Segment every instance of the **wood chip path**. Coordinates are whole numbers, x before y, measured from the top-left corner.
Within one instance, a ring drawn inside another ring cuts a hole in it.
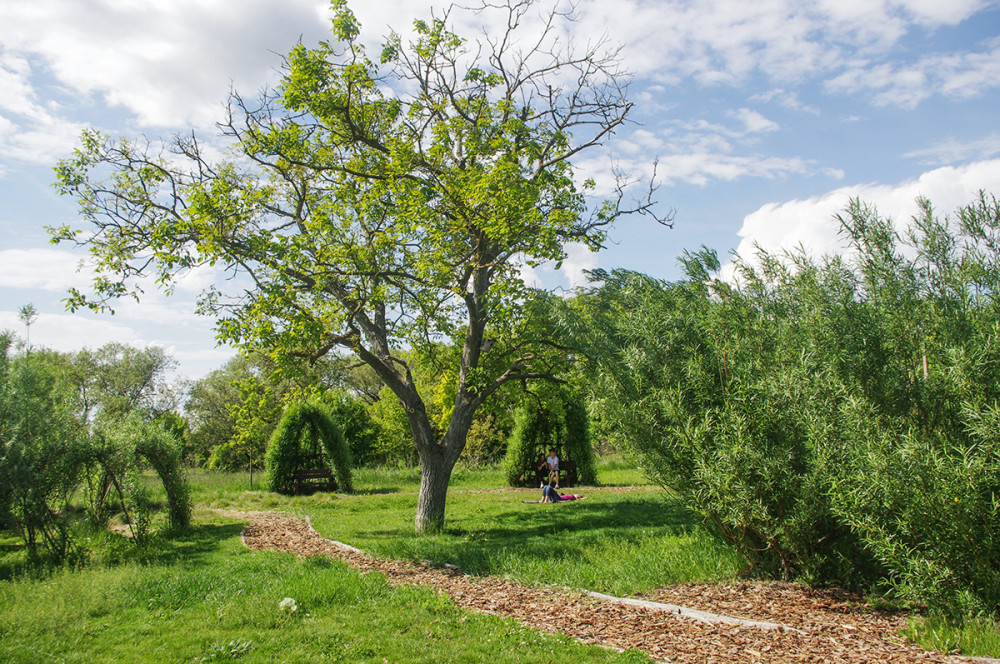
[[[229,513],[250,521],[242,536],[247,547],[337,558],[362,571],[383,573],[391,584],[422,584],[444,592],[459,606],[484,613],[513,618],[534,629],[573,636],[581,641],[613,648],[642,650],[658,661],[679,664],[712,664],[776,662],[851,663],[891,662],[901,664],[955,663],[985,661],[922,651],[899,636],[907,616],[868,610],[845,593],[812,590],[791,584],[702,585],[684,584],[663,589],[644,598],[745,619],[781,624],[793,629],[769,629],[738,623],[708,622],[641,603],[624,604],[573,590],[530,586],[499,577],[465,575],[459,570],[377,559],[348,546],[322,538],[307,522],[275,512]]]

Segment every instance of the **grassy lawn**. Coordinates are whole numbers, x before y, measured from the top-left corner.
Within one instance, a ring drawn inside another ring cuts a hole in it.
[[[263,476],[255,478],[255,491],[248,490],[247,475],[197,471],[190,473],[196,510],[193,529],[178,538],[157,538],[141,549],[115,535],[103,534],[88,542],[90,562],[80,569],[28,575],[20,539],[0,532],[0,662],[206,662],[210,661],[357,662],[635,662],[648,660],[640,652],[617,653],[524,629],[513,621],[464,612],[426,588],[391,588],[380,574],[361,575],[338,562],[244,549],[239,538],[243,522],[220,516],[218,510],[276,510],[308,518],[323,536],[347,543],[380,557],[458,564],[466,573],[508,576],[526,583],[553,584],[627,595],[682,581],[731,580],[739,574],[741,561],[732,551],[710,539],[691,516],[659,488],[646,485],[635,469],[618,460],[602,463],[602,487],[573,489],[587,499],[558,505],[523,503],[539,498],[539,490],[505,490],[497,470],[457,471],[449,494],[446,532],[432,537],[416,537],[412,530],[420,472],[414,469],[356,471],[356,493],[285,497],[261,491]],[[1000,653],[995,622],[956,626],[940,620],[914,621],[910,636],[928,648],[994,656]],[[299,610],[290,613],[278,607],[284,597],[293,597]]]
[[[79,569],[27,575],[19,539],[0,533],[0,614],[0,662],[200,662],[204,661],[287,662],[557,662],[646,662],[646,656],[636,652],[619,653],[527,630],[514,621],[465,612],[427,588],[390,587],[380,574],[362,575],[338,562],[244,549],[239,538],[243,522],[218,515],[217,509],[278,510],[310,517],[322,534],[357,545],[377,555],[454,562],[476,573],[503,573],[527,580],[608,589],[656,584],[653,560],[672,548],[664,542],[683,542],[693,560],[699,546],[697,530],[651,488],[633,492],[588,491],[588,499],[574,505],[527,505],[520,501],[535,497],[536,491],[483,492],[501,487],[497,471],[459,471],[449,501],[449,531],[434,538],[415,538],[412,525],[419,475],[416,470],[360,470],[356,477],[359,493],[350,496],[333,494],[288,498],[249,488],[245,474],[191,472],[192,494],[197,506],[193,528],[179,538],[157,538],[141,549],[110,533],[89,540],[90,563]],[[599,579],[621,574],[605,559],[634,560],[633,582],[610,586]],[[284,597],[294,598],[298,610],[292,613],[278,607]],[[618,469],[623,482],[638,479]]]
[[[270,662],[511,662],[534,661],[629,662],[648,661],[638,653],[618,653],[527,630],[513,621],[464,612],[429,589],[409,587],[391,588],[380,574],[361,575],[342,564],[324,558],[300,559],[290,555],[245,550],[238,539],[242,523],[224,519],[203,520],[181,539],[158,542],[128,562],[106,560],[78,571],[61,570],[42,580],[24,578],[0,583],[0,661],[12,663],[93,662],[192,662],[215,661]],[[294,598],[298,610],[293,613],[278,608],[284,597]]]
[[[622,468],[621,462],[605,463],[600,477],[611,476],[620,486],[633,485],[627,492],[614,487],[572,489],[587,496],[583,501],[558,504],[524,504],[540,497],[540,491],[505,489],[497,470],[457,471],[448,497],[446,531],[436,536],[416,537],[413,524],[419,481],[418,469],[382,470],[361,469],[355,475],[355,495],[327,494],[288,498],[262,492],[226,493],[212,504],[233,509],[273,509],[309,518],[322,536],[349,544],[381,558],[456,564],[468,573],[507,576],[526,583],[554,584],[620,594],[634,594],[676,582],[734,579],[742,562],[732,551],[710,539],[692,517],[659,488],[646,485],[634,469]],[[197,489],[195,498],[201,500],[214,489]]]
[[[586,500],[559,504],[526,504],[521,501],[538,498],[538,491],[512,491],[501,493],[484,493],[458,490],[449,495],[446,531],[438,536],[419,537],[414,534],[415,492],[340,497],[308,506],[290,506],[290,511],[309,514],[316,529],[326,537],[351,544],[380,557],[456,564],[468,573],[508,576],[527,583],[555,584],[621,594],[632,594],[679,581],[697,581],[733,578],[741,563],[733,553],[710,540],[675,503],[666,501],[659,490],[620,492],[585,490]]]

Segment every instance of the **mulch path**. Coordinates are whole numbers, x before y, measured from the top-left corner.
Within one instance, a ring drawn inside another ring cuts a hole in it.
[[[322,538],[307,522],[277,513],[231,513],[251,521],[244,531],[244,543],[250,548],[291,552],[306,556],[324,555],[339,559],[360,570],[384,574],[391,584],[425,584],[442,591],[462,608],[513,618],[534,629],[576,637],[584,642],[620,649],[640,649],[659,661],[681,664],[710,664],[774,662],[845,663],[895,662],[900,664],[936,662],[954,664],[975,660],[922,651],[898,635],[906,623],[906,615],[871,611],[856,598],[841,592],[815,590],[791,584],[753,583],[733,585],[680,584],[651,593],[645,599],[749,619],[779,623],[806,633],[704,622],[655,609],[625,605],[599,600],[574,591],[549,587],[534,587],[498,577],[466,575],[457,570],[379,559]]]

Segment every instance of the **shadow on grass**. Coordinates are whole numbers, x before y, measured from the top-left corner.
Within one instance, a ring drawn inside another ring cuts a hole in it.
[[[583,560],[592,555],[594,542],[632,543],[645,539],[653,533],[658,537],[687,536],[701,528],[694,516],[678,502],[660,499],[612,501],[588,500],[555,505],[519,503],[493,509],[487,514],[452,511],[445,532],[430,538],[416,536],[409,526],[356,531],[361,539],[398,543],[391,556],[410,559],[455,564],[471,574],[497,574],[496,564],[507,552],[523,560],[550,561],[575,559]]]
[[[355,490],[352,495],[382,495],[395,494],[401,491],[401,487],[392,486],[387,487],[371,487],[359,490]]]
[[[227,524],[197,524],[183,532],[152,535],[147,542],[138,545],[129,538],[109,531],[81,538],[85,543],[88,539],[93,543],[88,547],[90,561],[82,566],[95,565],[114,567],[130,563],[140,563],[144,565],[171,565],[182,559],[188,564],[195,565],[205,560],[220,549],[225,541],[238,537],[245,525],[240,523]],[[25,546],[22,542],[5,541],[0,543],[0,580],[8,581],[21,576],[44,576],[66,565],[53,565],[43,562],[29,565]]]
[[[182,559],[188,564],[196,565],[220,549],[226,540],[238,538],[245,524],[241,523],[220,524],[209,523],[194,525],[182,532],[155,535],[142,545],[136,545],[127,538],[112,534],[106,535],[100,551],[100,562],[109,566],[137,562],[147,565],[171,565]]]

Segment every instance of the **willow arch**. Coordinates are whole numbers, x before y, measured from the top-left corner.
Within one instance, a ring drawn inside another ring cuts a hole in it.
[[[333,471],[338,490],[348,492],[352,490],[351,477],[351,456],[343,431],[325,405],[308,402],[293,404],[288,407],[269,441],[265,462],[269,490],[290,495],[294,490],[296,472],[303,469],[326,468]]]
[[[588,414],[585,406],[577,396],[567,390],[561,390],[539,406],[522,405],[515,416],[515,424],[502,465],[504,476],[511,486],[522,485],[534,469],[540,454],[551,448],[556,450],[561,459],[572,461],[576,465],[577,483],[589,485],[597,484],[596,469],[593,455]]]

